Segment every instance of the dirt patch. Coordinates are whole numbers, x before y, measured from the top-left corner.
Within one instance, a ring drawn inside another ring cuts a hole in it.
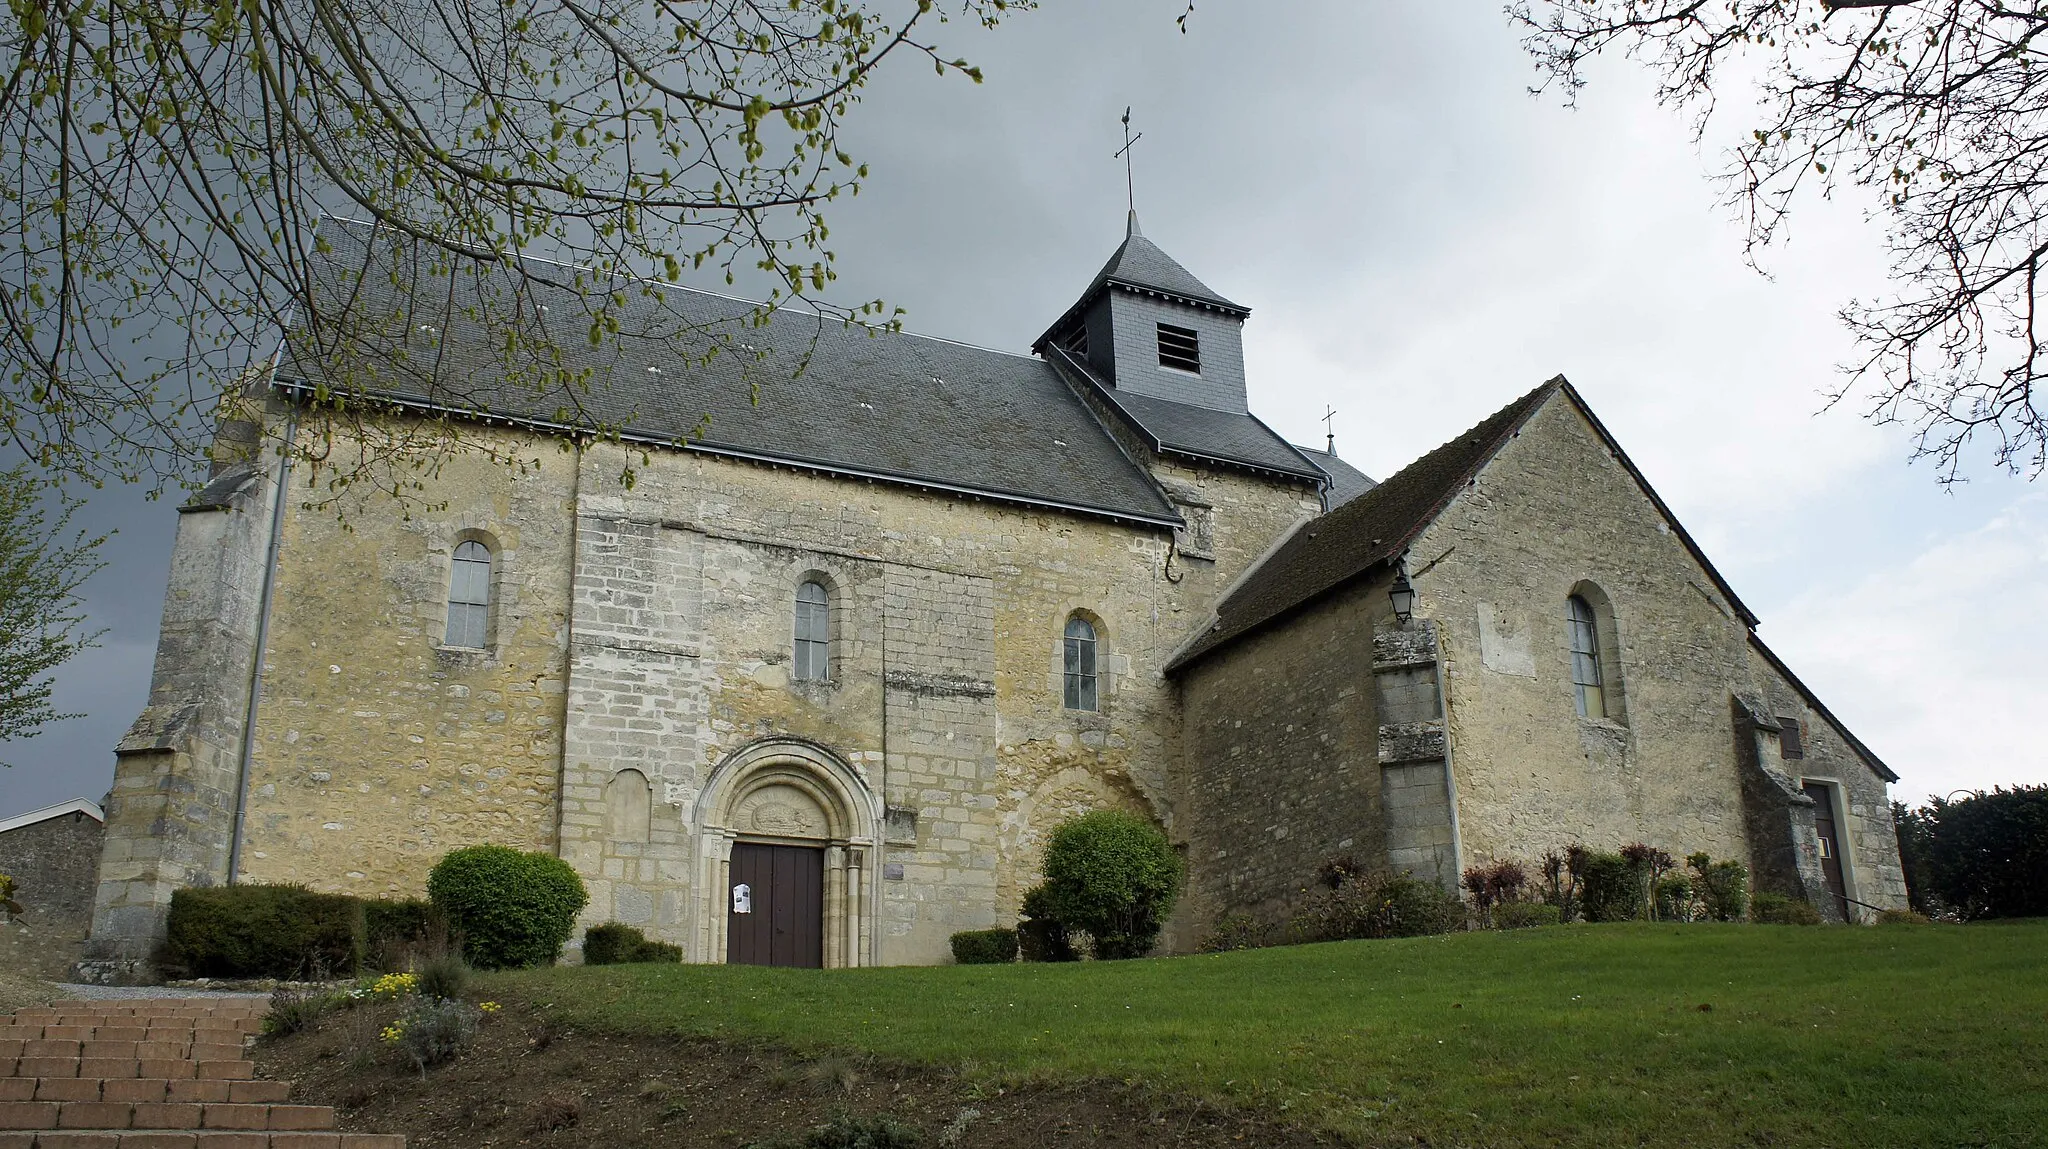
[[[388,1002],[330,1015],[311,1031],[258,1044],[259,1075],[295,1081],[294,1102],[337,1106],[344,1131],[405,1133],[414,1149],[442,1146],[732,1149],[774,1136],[801,1132],[843,1115],[885,1115],[924,1131],[923,1145],[987,1149],[1037,1149],[1056,1144],[1182,1147],[1345,1145],[1343,1140],[1274,1122],[1263,1115],[1101,1082],[1001,1085],[972,1077],[854,1057],[803,1057],[775,1047],[706,1040],[630,1037],[559,1029],[515,1003],[486,1019],[476,1046],[459,1060],[421,1075],[379,1044],[378,1032],[397,1012]]]

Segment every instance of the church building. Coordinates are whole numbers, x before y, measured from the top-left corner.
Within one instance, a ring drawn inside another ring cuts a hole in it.
[[[366,500],[344,518],[306,501],[306,458],[250,448],[264,436],[315,436],[297,415],[342,368],[306,339],[288,337],[248,419],[224,423],[212,480],[180,513],[150,703],[117,750],[85,977],[133,978],[157,941],[176,887],[287,881],[372,897],[419,896],[435,859],[484,841],[559,854],[589,885],[586,925],[615,919],[682,946],[687,959],[833,967],[944,962],[953,932],[1013,923],[1050,829],[1089,808],[1123,807],[1157,821],[1185,858],[1190,882],[1165,946],[1186,951],[1226,912],[1282,919],[1324,859],[1345,854],[1455,886],[1463,867],[1581,844],[1609,850],[1633,841],[1749,862],[1759,887],[1804,897],[1836,921],[1905,905],[1884,766],[1760,640],[1753,616],[1569,382],[1553,378],[1376,485],[1330,451],[1291,445],[1252,413],[1240,335],[1251,309],[1212,290],[1143,235],[1133,214],[1124,243],[1025,355],[777,312],[756,326],[751,303],[675,287],[635,292],[616,336],[556,340],[578,384],[567,399],[505,382],[505,327],[582,310],[567,285],[491,293],[493,270],[460,289],[521,301],[516,317],[462,300],[451,283],[400,291],[412,248],[366,225],[327,222],[320,278],[332,304],[384,317],[394,335],[373,376],[390,409],[358,433],[397,437],[453,419],[474,447],[421,474],[417,500]],[[677,331],[736,331],[742,355],[684,354]]]

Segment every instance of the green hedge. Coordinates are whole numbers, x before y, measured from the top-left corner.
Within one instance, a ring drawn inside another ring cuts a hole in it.
[[[586,931],[583,949],[583,958],[586,965],[599,965],[641,963],[675,963],[681,961],[682,953],[680,946],[647,939],[641,930],[621,923],[611,922],[591,927]]]
[[[464,956],[472,966],[482,969],[518,968],[551,965],[573,932],[575,917],[589,899],[579,875],[561,858],[539,852],[524,853],[506,846],[482,845],[453,850],[434,866],[428,881],[429,896],[461,939]]]
[[[958,964],[1005,964],[1016,961],[1019,948],[1018,933],[1013,928],[955,932],[950,939],[951,950]]]
[[[1559,925],[1563,919],[1559,906],[1541,902],[1512,901],[1500,904],[1493,910],[1493,928],[1504,930]]]
[[[166,937],[156,959],[163,972],[170,977],[237,977],[293,979],[355,976],[364,961],[366,930],[364,908],[358,899],[345,895],[315,893],[301,885],[245,885],[177,890],[172,895]]]
[[[1823,920],[1818,910],[1807,902],[1774,892],[1758,892],[1752,896],[1750,919],[1756,923],[1790,925],[1820,925]]]
[[[1630,921],[1643,917],[1643,883],[1638,870],[1619,854],[1593,851],[1587,853],[1579,868],[1580,902],[1584,919],[1594,922]]]

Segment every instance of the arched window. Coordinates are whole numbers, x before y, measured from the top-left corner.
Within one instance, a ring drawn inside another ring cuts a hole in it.
[[[1578,595],[1568,597],[1568,624],[1570,640],[1572,681],[1574,685],[1578,714],[1583,717],[1607,718],[1600,650],[1600,639],[1593,609],[1585,599]]]
[[[807,580],[798,587],[795,608],[793,678],[802,681],[827,681],[829,676],[830,651],[828,598],[826,588],[817,580]]]
[[[1064,634],[1064,705],[1067,709],[1093,711],[1097,709],[1097,637],[1095,629],[1089,621],[1077,616],[1067,622]]]
[[[454,550],[452,567],[445,646],[481,649],[487,646],[492,556],[485,544],[471,540],[460,543]]]

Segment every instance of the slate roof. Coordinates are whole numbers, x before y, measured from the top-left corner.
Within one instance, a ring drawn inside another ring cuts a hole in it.
[[[1211,289],[1141,233],[1134,210],[1129,217],[1126,240],[1112,255],[1081,297],[1084,302],[1108,284],[1154,291],[1227,310],[1242,316],[1249,315],[1250,309],[1227,299]]]
[[[1085,362],[1061,347],[1045,344],[1043,353],[1081,386],[1089,389],[1158,451],[1220,461],[1318,482],[1325,480],[1324,472],[1255,416],[1134,394],[1106,385]]]
[[[1163,524],[1181,521],[1171,505],[1052,368],[1040,359],[909,334],[874,333],[797,310],[776,310],[762,328],[747,325],[754,303],[663,285],[655,299],[629,284],[619,332],[591,341],[587,294],[566,286],[534,285],[505,270],[430,279],[419,274],[412,250],[386,232],[373,243],[369,225],[328,220],[320,233],[333,249],[314,266],[317,297],[366,319],[360,326],[391,333],[361,387],[385,399],[464,414],[494,416],[559,430],[618,429],[628,438]],[[586,373],[581,383],[541,385],[538,362],[520,382],[506,383],[505,333],[520,324],[547,333],[571,372]],[[278,378],[287,385],[337,384],[334,365],[300,334],[288,336]],[[749,350],[701,360],[707,330]],[[547,275],[566,280],[574,270],[535,262]],[[394,279],[427,286],[402,290]]]
[[[1325,472],[1331,480],[1331,485],[1326,494],[1326,509],[1334,509],[1375,487],[1379,484],[1331,452],[1314,449],[1296,444],[1294,448]]]
[[[1166,667],[1170,674],[1260,626],[1302,606],[1358,576],[1399,556],[1500,448],[1515,429],[1565,384],[1561,377],[1541,385],[1465,433],[1430,452],[1364,494],[1301,526],[1269,553],[1218,604],[1214,625],[1183,649]]]

